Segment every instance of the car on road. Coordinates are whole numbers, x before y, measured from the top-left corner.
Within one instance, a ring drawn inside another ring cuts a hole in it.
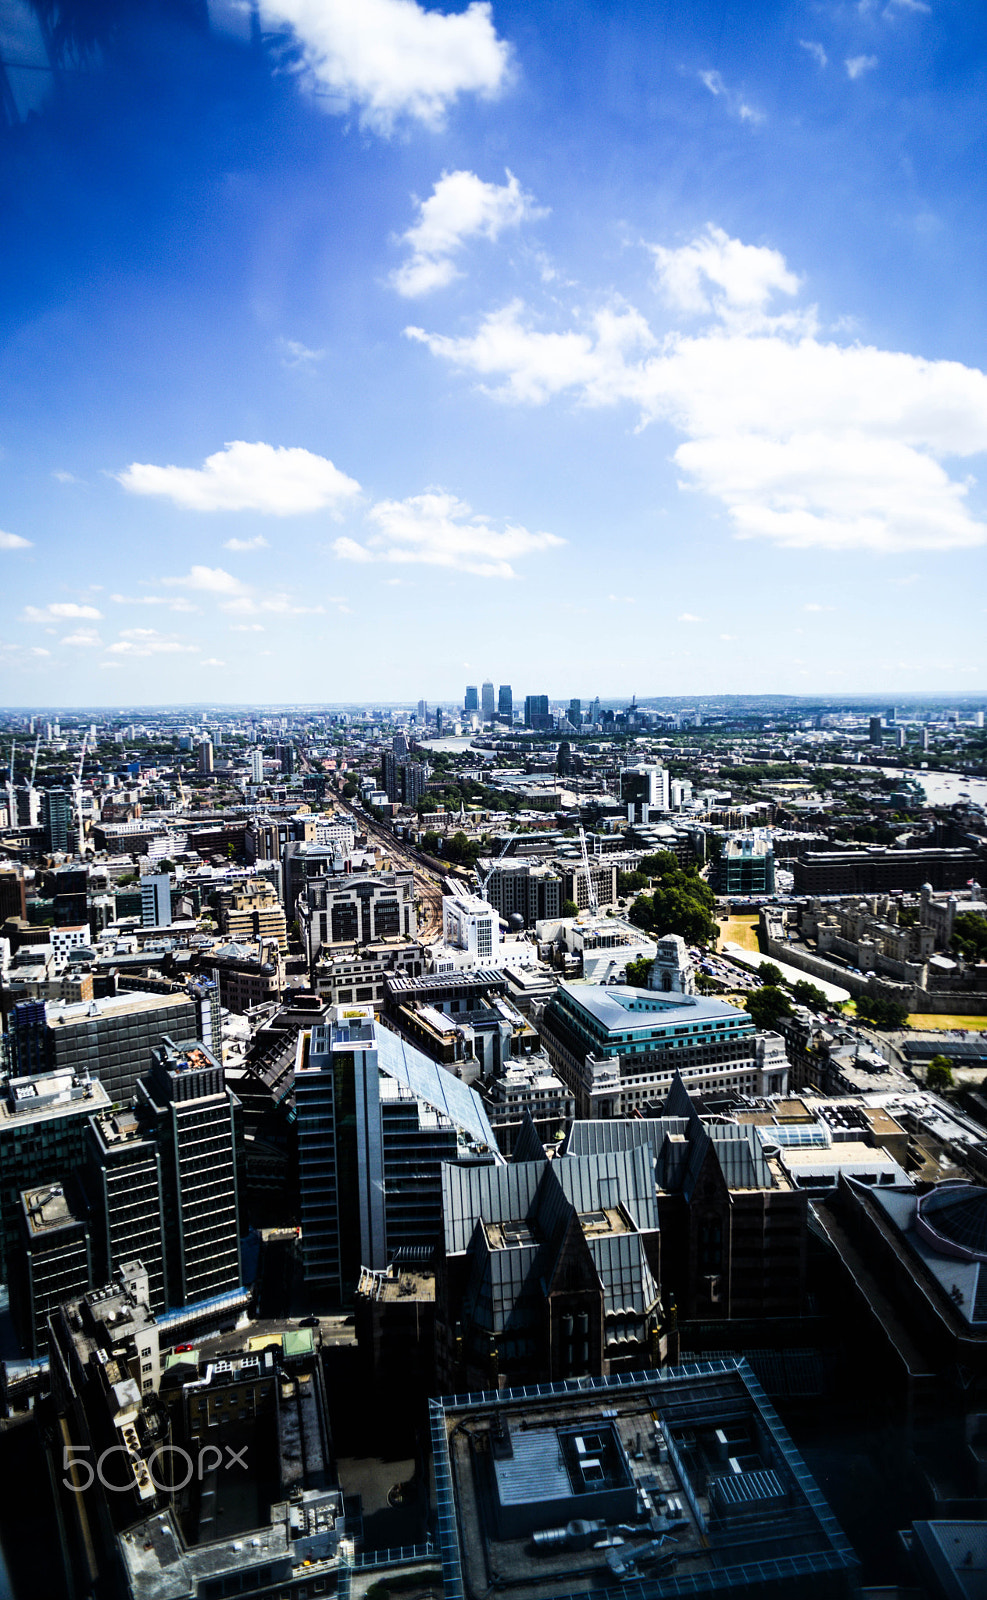
[[[311,1315],[299,1320],[299,1327],[306,1328],[321,1328],[321,1319],[317,1316]]]
[[[192,1351],[195,1347],[190,1343],[182,1343],[175,1346],[175,1353],[184,1353]]]

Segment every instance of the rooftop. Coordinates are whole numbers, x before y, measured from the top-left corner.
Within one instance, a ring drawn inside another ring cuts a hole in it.
[[[654,1029],[657,1022],[665,1028],[703,1024],[729,1024],[733,1029],[753,1032],[753,1021],[748,1015],[729,1004],[696,996],[680,995],[669,996],[653,991],[617,985],[609,986],[560,984],[558,994],[587,1013],[608,1032],[643,1033]]]
[[[856,1563],[852,1550],[746,1363],[731,1359],[604,1379],[582,1379],[497,1393],[456,1396],[430,1402],[438,1520],[446,1600],[485,1590],[493,1569],[504,1600],[532,1600],[545,1594],[579,1596],[606,1588],[611,1596],[747,1592],[770,1575],[787,1596],[805,1592],[848,1595]]]

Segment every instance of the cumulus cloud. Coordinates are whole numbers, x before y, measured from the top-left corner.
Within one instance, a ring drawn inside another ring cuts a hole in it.
[[[227,664],[223,661],[214,657],[204,658],[199,664],[204,667],[222,667]]]
[[[625,304],[606,306],[562,331],[544,331],[517,301],[488,315],[474,333],[458,339],[407,329],[435,355],[477,375],[498,399],[536,405],[566,394],[584,408],[632,403],[643,427],[654,421],[670,424],[683,438],[673,456],[685,486],[713,496],[727,508],[738,538],[767,538],[781,545],[884,552],[972,547],[987,540],[987,528],[970,507],[970,479],[950,476],[943,461],[987,451],[987,375],[954,361],[930,361],[910,354],[824,341],[805,319],[723,320],[731,304],[757,308],[770,292],[790,292],[796,278],[776,252],[722,247],[716,230],[707,230],[692,246],[660,258],[682,305],[704,293],[704,278],[722,292],[709,297],[711,322],[693,335],[672,331],[660,341],[640,313]]]
[[[799,39],[799,46],[810,54],[817,63],[821,70],[828,65],[828,58],[825,50],[821,43],[815,41]]]
[[[444,171],[427,200],[419,203],[418,220],[401,238],[411,248],[409,258],[391,274],[391,282],[400,294],[411,299],[444,286],[460,275],[453,259],[468,238],[481,237],[494,241],[505,228],[518,226],[523,220],[544,215],[508,169],[504,186],[485,182],[470,170]]]
[[[95,629],[79,629],[61,639],[63,645],[82,648],[97,648],[102,646],[102,641]]]
[[[509,525],[497,532],[486,517],[475,515],[469,505],[443,490],[434,490],[400,501],[381,501],[367,514],[373,530],[362,545],[349,537],[335,540],[334,549],[338,558],[361,563],[414,563],[449,568],[481,577],[511,578],[516,576],[511,562],[519,557],[564,545],[564,540],[550,533],[530,532],[521,526]]]
[[[162,635],[157,630],[136,628],[121,631],[119,639],[108,647],[109,655],[144,658],[160,654],[199,653],[199,646],[181,641],[173,636]]]
[[[303,73],[310,87],[334,110],[344,113],[356,107],[363,125],[387,136],[400,118],[412,118],[431,128],[441,128],[448,110],[462,94],[472,93],[488,99],[497,95],[507,82],[510,68],[510,47],[496,35],[490,4],[475,0],[462,11],[450,13],[424,8],[412,0],[262,0],[261,11],[266,25],[290,24],[300,49]]]
[[[234,537],[224,541],[224,548],[237,552],[247,552],[267,547],[268,541],[260,534],[249,539],[243,540]]]
[[[845,59],[845,67],[849,78],[853,81],[858,79],[878,65],[878,60],[876,56],[861,55]]]
[[[164,584],[178,586],[209,593],[224,595],[234,595],[243,592],[246,586],[238,578],[221,568],[212,568],[202,565],[193,565],[187,575],[168,577],[161,580]]]
[[[13,550],[31,548],[31,542],[21,536],[0,530],[0,550]]]
[[[773,294],[795,295],[800,287],[799,277],[788,269],[783,254],[772,247],[746,245],[728,236],[724,230],[709,224],[704,234],[684,246],[672,249],[657,245],[652,247],[659,284],[668,303],[678,310],[701,313],[716,309],[721,316],[732,311],[762,311]]]
[[[697,615],[685,612],[678,616],[678,621],[682,623],[692,624],[696,623],[700,623],[703,619]]]
[[[54,602],[42,608],[29,605],[25,607],[24,620],[36,622],[46,622],[52,620],[100,620],[103,614],[96,608],[89,605],[70,602]]]
[[[335,467],[331,460],[300,448],[275,447],[262,442],[232,441],[207,458],[200,469],[133,463],[116,477],[123,487],[133,493],[167,498],[183,508],[201,511],[252,511],[281,517],[327,509],[335,513],[361,492],[358,484]]]

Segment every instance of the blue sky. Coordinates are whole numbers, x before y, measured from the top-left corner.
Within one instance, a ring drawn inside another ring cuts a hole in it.
[[[132,6],[135,18],[82,62],[69,53],[54,76],[30,4],[5,0],[0,37],[14,108],[0,142],[4,246],[0,263],[0,703],[23,704],[458,698],[466,681],[512,682],[516,695],[974,692],[985,687],[987,390],[983,286],[985,65],[983,9],[957,0],[862,0],[858,3],[505,3],[426,7],[411,0],[266,0],[210,0],[208,26],[189,22],[194,0]]]

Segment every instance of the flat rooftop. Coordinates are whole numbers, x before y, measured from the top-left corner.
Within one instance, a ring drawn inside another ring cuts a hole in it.
[[[437,1518],[446,1600],[487,1592],[493,1582],[505,1600],[544,1600],[545,1595],[583,1596],[606,1588],[610,1595],[747,1593],[769,1574],[782,1594],[850,1595],[857,1559],[746,1362],[730,1359],[604,1379],[579,1378],[555,1385],[450,1397],[430,1402]]]
[[[681,1028],[683,1032],[696,1025],[709,1024],[726,1024],[736,1031],[742,1028],[753,1033],[753,1022],[749,1015],[726,1003],[697,996],[673,995],[619,985],[614,986],[561,984],[558,991],[586,1012],[609,1032],[636,1033],[661,1028]]]

